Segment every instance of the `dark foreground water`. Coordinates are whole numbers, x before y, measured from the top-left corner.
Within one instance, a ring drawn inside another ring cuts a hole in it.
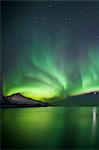
[[[99,108],[97,107],[49,107],[43,108],[20,108],[2,109],[1,112],[1,116],[2,142],[2,148],[5,149],[28,149],[26,150],[33,149],[41,149],[45,150],[50,149],[54,150],[54,149],[58,150],[63,149],[81,149],[79,148],[86,149],[99,149]]]

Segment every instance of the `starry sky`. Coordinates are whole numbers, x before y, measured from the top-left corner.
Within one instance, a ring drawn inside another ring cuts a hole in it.
[[[7,1],[2,3],[1,13],[2,21],[1,28],[2,26],[2,69],[3,91],[3,95],[8,96],[19,93],[26,97],[38,100],[46,101],[50,99],[65,98],[70,97],[75,95],[79,95],[94,92],[96,95],[99,90],[99,2],[81,2],[77,1],[73,2],[63,1],[20,1]]]

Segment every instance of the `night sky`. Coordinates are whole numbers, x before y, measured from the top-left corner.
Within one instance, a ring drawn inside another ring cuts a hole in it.
[[[63,98],[94,92],[95,95],[99,90],[99,2],[81,2],[51,1],[43,2],[45,1],[37,2],[33,1],[29,2],[25,1],[21,2],[15,1],[17,2],[2,2],[2,15],[1,13],[2,21],[2,67],[3,89],[3,95],[8,96],[18,93],[22,94],[23,96],[38,100],[46,101],[50,99]]]

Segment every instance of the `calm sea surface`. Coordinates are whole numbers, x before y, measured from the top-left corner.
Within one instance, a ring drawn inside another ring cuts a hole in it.
[[[48,107],[44,108],[43,107],[39,108],[12,108],[2,109],[1,112],[1,120],[2,142],[2,149],[28,149],[26,150],[33,149],[41,149],[45,150],[50,149],[48,150],[54,149],[58,150],[63,149],[81,149],[79,148],[86,149],[99,149],[99,107]]]

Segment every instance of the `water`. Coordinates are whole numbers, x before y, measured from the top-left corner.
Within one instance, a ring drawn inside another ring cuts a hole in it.
[[[54,149],[58,150],[63,149],[81,149],[79,148],[86,149],[99,149],[99,108],[97,107],[49,107],[43,108],[20,108],[2,109],[1,111],[2,143],[2,148],[5,149],[36,149],[41,149],[45,150],[50,149]]]

